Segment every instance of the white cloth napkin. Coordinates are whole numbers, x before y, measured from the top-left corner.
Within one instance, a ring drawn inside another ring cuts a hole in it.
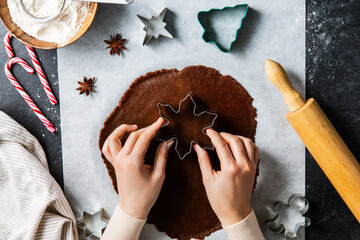
[[[0,111],[0,239],[48,239],[78,239],[76,224],[76,220],[66,199],[60,187],[50,173],[44,151],[36,138],[20,125],[3,112]]]

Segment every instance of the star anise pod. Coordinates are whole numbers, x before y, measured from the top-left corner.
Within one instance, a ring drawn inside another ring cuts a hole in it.
[[[105,43],[109,45],[106,49],[109,49],[110,47],[110,55],[113,55],[115,53],[120,56],[120,51],[123,50],[128,49],[122,45],[127,40],[125,39],[121,39],[120,34],[116,34],[115,36],[110,35],[111,40],[104,40]]]
[[[94,88],[95,78],[95,77],[87,79],[85,76],[83,79],[83,82],[79,81],[78,80],[78,84],[81,85],[77,88],[75,89],[80,91],[79,94],[83,94],[84,92],[88,97],[89,93],[94,91],[93,86]]]

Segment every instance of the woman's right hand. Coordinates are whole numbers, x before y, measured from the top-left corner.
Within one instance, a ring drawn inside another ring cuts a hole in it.
[[[197,145],[193,145],[197,154],[205,188],[211,206],[221,222],[223,226],[228,226],[239,222],[246,218],[251,212],[250,201],[254,184],[259,156],[259,149],[250,139],[240,136],[233,135],[228,133],[218,133],[212,129],[207,129],[205,133],[210,137],[219,157],[221,166],[221,171],[214,171],[212,167],[208,153]]]
[[[119,206],[124,212],[133,217],[139,219],[146,219],[149,212],[159,195],[165,178],[165,168],[167,160],[167,155],[173,141],[165,142],[160,144],[155,155],[154,164],[151,166],[144,163],[145,155],[152,140],[164,122],[164,119],[160,118],[150,126],[138,130],[137,125],[129,125],[123,124],[113,131],[103,145],[102,151],[106,158],[113,166],[115,170],[119,195]],[[125,133],[131,133],[123,146],[121,140]]]

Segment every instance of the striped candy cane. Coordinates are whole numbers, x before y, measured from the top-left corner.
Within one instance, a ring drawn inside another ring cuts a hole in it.
[[[52,105],[58,104],[57,103],[57,101],[54,95],[53,94],[49,84],[44,73],[40,63],[39,62],[37,57],[33,48],[27,45],[25,45],[27,50],[34,65],[37,73],[41,81],[41,82],[46,94],[48,97]]]
[[[32,74],[34,73],[34,69],[27,64],[23,59],[16,57],[12,57],[14,58],[9,59],[6,64],[5,67],[5,73],[7,77],[20,94],[26,102],[42,122],[45,126],[51,133],[55,132],[55,128],[54,127],[51,123],[45,116],[26,92],[15,78],[11,72],[11,68],[13,64],[18,63],[29,73]]]
[[[58,104],[57,103],[57,101],[51,89],[46,77],[40,64],[33,48],[25,44],[26,48],[31,59],[35,67],[37,73],[40,79],[45,92],[49,99],[52,105]],[[9,31],[5,36],[4,39],[4,43],[7,54],[9,58],[10,58],[14,57],[14,53],[10,42],[12,35]]]
[[[14,56],[14,54],[10,41],[12,37],[12,35],[9,31],[5,36],[4,39],[4,43],[6,52],[9,58],[15,57]]]

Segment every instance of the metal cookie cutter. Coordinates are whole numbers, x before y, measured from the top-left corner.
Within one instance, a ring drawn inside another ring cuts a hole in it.
[[[207,128],[211,128],[214,124],[216,119],[219,116],[215,113],[210,112],[206,111],[203,111],[199,113],[196,113],[196,109],[197,105],[193,99],[192,95],[191,94],[187,94],[187,96],[179,102],[179,106],[177,111],[172,106],[168,104],[159,103],[158,102],[157,107],[159,111],[159,115],[166,120],[165,124],[161,127],[165,127],[168,126],[170,122],[169,118],[162,114],[161,106],[170,108],[176,114],[180,112],[182,103],[189,98],[190,98],[191,101],[193,105],[193,110],[192,112],[195,117],[201,116],[201,115],[205,114],[213,116],[212,121],[208,124],[204,126],[203,125],[202,132],[206,135],[207,135],[205,131]],[[175,149],[180,159],[183,160],[187,155],[191,153],[193,144],[198,144],[196,140],[192,140],[189,147],[189,150],[183,154],[180,152],[178,147],[179,141],[178,136],[173,136],[169,139],[164,139],[160,138],[158,133],[156,137],[157,140],[164,141],[174,140],[175,142]],[[215,149],[214,148],[213,144],[211,147],[202,147],[203,149],[207,149],[211,150]]]
[[[233,7],[225,7],[221,9],[212,9],[208,11],[202,11],[198,13],[198,20],[204,31],[202,38],[206,43],[214,43],[222,52],[226,53],[230,52],[233,44],[237,39],[239,30],[241,29],[243,21],[247,14],[248,8],[248,4],[240,4]],[[233,15],[238,15],[239,11],[241,15],[240,19],[233,20]]]
[[[167,8],[164,8],[161,13],[157,16],[152,16],[151,19],[148,19],[139,15],[137,15],[142,22],[143,22],[145,26],[143,29],[146,33],[145,37],[144,38],[143,45],[145,45],[153,38],[158,39],[160,35],[161,36],[167,37],[169,38],[173,38],[173,36],[167,31],[165,27],[167,23],[164,22],[164,18],[167,10]]]
[[[87,239],[91,237],[96,237],[100,239],[104,230],[105,230],[109,220],[105,213],[103,208],[101,208],[97,211],[96,211],[88,209],[84,210],[83,214],[80,220],[77,221],[77,227],[83,231],[83,235],[85,239]]]
[[[297,233],[300,227],[306,227],[311,224],[311,220],[307,217],[303,216],[307,211],[309,207],[309,203],[307,199],[303,196],[299,194],[294,194],[290,196],[287,204],[280,201],[275,202],[276,215],[271,219],[266,220],[266,225],[268,229],[274,233],[281,234],[279,233],[284,233],[285,239],[291,240],[298,239],[298,235]]]

